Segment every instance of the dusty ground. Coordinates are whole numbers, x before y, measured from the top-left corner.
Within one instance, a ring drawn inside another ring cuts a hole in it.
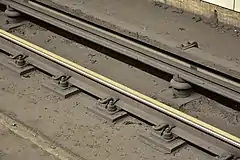
[[[39,130],[52,140],[68,148],[73,152],[87,159],[97,160],[140,159],[145,160],[149,159],[153,160],[162,157],[167,160],[178,160],[185,159],[194,160],[198,159],[205,160],[209,158],[209,157],[200,151],[190,146],[187,146],[171,155],[166,155],[142,143],[138,138],[138,133],[143,133],[150,128],[136,119],[128,118],[127,121],[134,122],[133,124],[127,125],[123,122],[113,125],[107,124],[102,120],[89,113],[86,108],[93,104],[92,99],[84,94],[80,94],[66,100],[61,99],[41,86],[46,76],[38,72],[33,72],[28,79],[22,77],[16,76],[16,74],[1,66],[0,79],[1,83],[0,84],[0,108],[15,118],[20,120],[35,130]],[[42,153],[32,145],[28,145],[29,142],[20,142],[24,141],[16,137],[8,132],[4,132],[5,134],[0,134],[1,142],[0,147],[3,153],[3,158],[8,157],[15,156],[18,151],[27,157],[31,157],[32,153],[39,154],[44,159],[51,158],[51,156]],[[12,148],[11,151],[3,148],[8,146]],[[8,136],[9,138],[8,145],[5,145]],[[21,147],[26,143],[26,148]],[[16,144],[12,142],[16,140]],[[14,149],[10,146],[14,145]],[[25,149],[25,152],[21,151]]]
[[[132,125],[126,125],[122,122],[115,125],[109,125],[86,110],[86,107],[93,105],[93,100],[84,94],[80,94],[69,99],[63,100],[54,94],[43,88],[41,86],[46,76],[36,71],[27,78],[20,77],[1,66],[0,75],[0,109],[6,111],[14,117],[22,121],[31,127],[36,128],[55,141],[70,149],[74,152],[88,159],[108,159],[112,160],[123,159],[158,159],[163,156],[166,160],[170,159],[177,160],[185,159],[194,160],[198,159],[204,160],[209,158],[200,151],[190,146],[184,148],[172,155],[165,155],[140,142],[137,135],[150,128],[143,123],[140,126],[138,120],[131,118],[128,121],[138,122]],[[26,24],[26,25],[11,31],[14,34],[21,37],[75,62],[119,82],[150,96],[153,96],[160,100],[158,96],[163,89],[167,88],[168,82],[121,62],[75,42],[67,39],[31,23]],[[223,129],[235,135],[240,136],[239,123],[240,114],[238,112],[228,109],[220,104],[205,97],[180,108],[183,111]],[[14,150],[10,153],[14,154]]]
[[[197,59],[208,64],[212,67],[216,64],[223,65],[218,58],[226,60],[226,62],[239,68],[239,56],[238,54],[240,38],[239,37],[240,33],[238,28],[234,28],[226,25],[220,24],[216,27],[211,27],[214,25],[209,25],[207,20],[199,20],[199,18],[191,14],[183,12],[174,8],[168,7],[162,7],[158,4],[155,4],[146,0],[122,0],[120,1],[114,0],[53,0],[49,1],[41,0],[36,0],[70,13],[87,20],[104,26],[118,32],[138,39],[147,43],[149,43],[155,46],[164,47],[164,42],[168,41],[174,41],[177,45],[189,40],[194,40],[199,42],[200,48],[210,54],[203,55],[199,55],[191,53],[179,54],[184,57],[196,60]]]
[[[152,75],[136,68],[128,65],[120,61],[93,50],[75,42],[67,39],[31,23],[26,24],[26,25],[11,31],[14,34],[32,42],[63,57],[73,61],[85,67],[110,78],[116,81],[147,95],[155,98],[159,100],[159,101],[163,101],[160,96],[161,92],[168,88],[168,82],[158,77]],[[198,118],[230,132],[236,135],[240,135],[240,130],[236,129],[240,127],[239,117],[240,119],[240,112],[232,110],[206,97],[202,97],[201,99],[195,101],[184,106],[180,107],[181,110],[194,116]],[[108,67],[111,66],[111,69]]]
[[[3,160],[13,160],[17,159],[22,160],[33,160],[31,159],[40,160],[56,160],[55,157],[47,153],[36,146],[30,142],[19,137],[10,131],[4,126],[0,124],[0,139],[1,143],[0,148],[0,159]]]

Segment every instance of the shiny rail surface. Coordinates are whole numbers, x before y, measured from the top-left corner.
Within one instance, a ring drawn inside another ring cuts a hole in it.
[[[81,66],[80,65],[66,59],[46,50],[35,45],[18,37],[11,34],[3,30],[0,30],[0,37],[12,42],[37,54],[62,66],[86,77],[112,89],[117,91],[142,103],[156,110],[174,118],[180,121],[196,128],[199,130],[208,134],[235,147],[236,154],[239,154],[238,149],[240,152],[240,138],[233,135],[213,126],[195,118],[186,114],[167,105],[151,98],[130,88],[101,75]]]

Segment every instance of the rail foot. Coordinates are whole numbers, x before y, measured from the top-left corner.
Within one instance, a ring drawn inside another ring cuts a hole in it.
[[[105,99],[98,100],[94,106],[88,108],[89,110],[90,111],[95,114],[101,118],[102,118],[110,122],[115,122],[121,119],[126,117],[128,115],[127,112],[123,111],[122,109],[117,106],[117,101],[118,103],[119,99],[111,98],[103,98]]]
[[[172,133],[171,130],[171,126],[170,126],[167,124],[162,124],[162,125],[156,128],[154,128],[154,131],[153,131],[146,136],[147,135],[140,134],[139,136],[141,141],[146,144],[154,148],[155,149],[167,154],[169,154],[179,149],[186,144],[186,141],[185,141]]]
[[[61,97],[65,99],[70,97],[71,96],[72,96],[80,92],[80,90],[76,87],[69,83],[68,80],[71,77],[63,75],[61,76],[55,77],[54,76],[52,80],[48,80],[42,85],[46,88],[56,93]]]

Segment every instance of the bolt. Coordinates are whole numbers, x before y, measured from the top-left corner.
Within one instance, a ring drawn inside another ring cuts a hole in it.
[[[104,104],[105,106],[104,107],[109,113],[113,113],[117,111],[117,106],[115,105],[119,100],[119,98],[113,99],[115,98],[108,97],[110,98],[105,98],[98,101],[99,104]]]
[[[15,60],[15,64],[16,64],[21,67],[25,65],[25,60],[19,58]]]
[[[171,133],[171,128],[167,127],[169,128],[166,128],[162,135],[162,137],[166,140],[172,140],[173,138],[174,137],[172,131]]]
[[[117,109],[116,104],[115,106],[114,101],[111,100],[107,105],[106,109],[110,112],[115,112]]]
[[[17,56],[15,60],[15,64],[19,67],[24,67],[26,65],[26,61],[25,60],[26,56],[18,55],[20,56]]]
[[[183,79],[180,77],[178,76],[180,75],[175,75],[171,81],[170,80],[170,85],[173,89],[173,96],[177,98],[185,98],[190,96],[192,92],[192,86]]]
[[[68,79],[67,81],[66,77],[62,76],[64,77],[61,77],[61,78],[58,84],[59,84],[59,86],[63,88],[67,88],[69,86]]]

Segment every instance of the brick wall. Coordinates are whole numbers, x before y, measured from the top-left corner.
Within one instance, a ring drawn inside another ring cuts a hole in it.
[[[219,22],[221,22],[232,25],[238,27],[240,27],[240,13],[235,11],[220,7],[220,6],[215,5],[205,2],[204,2],[201,0],[155,0],[153,1],[160,2],[161,2],[174,7],[182,9],[186,11],[194,13],[198,15],[204,16],[209,18],[210,17],[213,15],[214,10],[216,10],[218,14],[218,18]]]

